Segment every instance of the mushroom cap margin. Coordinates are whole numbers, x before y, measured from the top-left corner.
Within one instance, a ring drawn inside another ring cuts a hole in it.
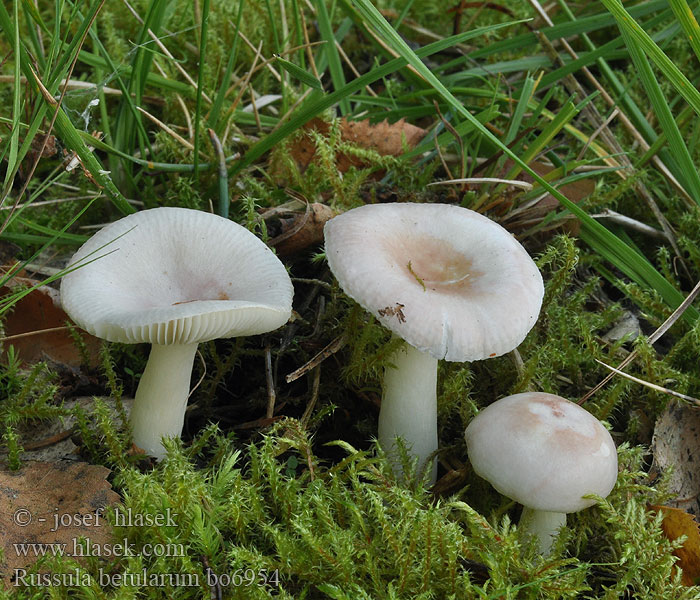
[[[542,278],[537,266],[519,242],[501,226],[476,212],[453,205],[398,203],[362,206],[337,216],[326,223],[324,231],[328,264],[344,291],[371,313],[387,328],[413,346],[439,359],[462,362],[483,359],[508,353],[520,344],[537,320],[544,293]],[[433,286],[416,271],[417,265],[439,277],[462,276],[461,282]],[[445,264],[444,268],[431,269],[430,262]]]
[[[77,324],[92,334],[110,341],[128,343],[187,344],[222,338],[263,333],[281,327],[290,317],[293,288],[285,267],[268,247],[247,229],[227,219],[205,212],[181,208],[160,207],[132,214],[104,227],[85,243],[71,259],[69,267],[78,267],[62,278],[61,296],[64,309]]]

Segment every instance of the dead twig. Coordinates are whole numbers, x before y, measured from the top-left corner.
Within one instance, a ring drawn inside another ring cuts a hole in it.
[[[268,400],[266,414],[266,418],[272,418],[275,412],[276,392],[272,370],[271,351],[269,346],[265,348],[265,367],[267,388]]]
[[[653,344],[663,336],[700,294],[700,280],[681,304],[673,312],[660,327],[649,336],[648,340],[650,344]],[[611,372],[599,383],[582,397],[578,402],[579,406],[584,403],[598,391],[603,387],[614,377],[615,373]],[[618,366],[619,370],[623,369],[635,359],[638,354],[637,350],[633,350]]]
[[[289,374],[285,378],[287,383],[290,383],[296,380],[322,363],[326,359],[344,347],[347,342],[346,336],[343,333],[332,341],[303,366]]]
[[[641,379],[619,370],[597,359],[594,360],[614,373],[635,382],[660,392],[664,393],[686,400],[693,402],[696,406],[700,406],[700,400],[695,398],[663,387]]]
[[[306,429],[319,395],[321,368],[319,364],[313,371],[312,393],[311,398],[300,420],[300,424],[303,429]]]

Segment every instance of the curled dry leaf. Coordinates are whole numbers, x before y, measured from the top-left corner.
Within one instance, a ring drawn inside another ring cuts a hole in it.
[[[677,496],[673,504],[695,515],[700,514],[700,506],[697,501],[700,496],[700,472],[698,468],[697,458],[700,452],[700,410],[673,400],[656,422],[651,447],[653,456],[652,471],[656,474],[663,474],[670,469],[669,490]]]
[[[0,567],[0,575],[5,586],[11,586],[13,579],[19,574],[16,570],[26,569],[36,561],[41,548],[47,549],[49,553],[63,551],[67,555],[80,554],[73,551],[81,536],[88,538],[93,548],[98,548],[112,540],[112,528],[106,523],[105,509],[119,501],[119,497],[106,480],[110,472],[107,468],[90,464],[59,461],[27,463],[18,473],[0,469],[0,546],[4,551]]]
[[[664,506],[650,505],[650,509],[657,513],[661,512],[663,516],[662,528],[666,537],[672,541],[682,536],[687,537],[682,546],[673,552],[679,559],[677,564],[682,570],[682,581],[685,586],[694,586],[700,577],[700,528],[694,516],[680,509]]]
[[[325,223],[336,215],[335,211],[322,203],[312,203],[306,205],[306,210],[302,213],[293,213],[293,217],[281,219],[281,233],[268,241],[269,245],[275,248],[281,256],[287,256],[323,241],[323,230]]]
[[[560,202],[550,194],[546,194],[534,204],[517,213],[506,227],[512,231],[527,229],[545,218],[553,211],[560,209]],[[594,192],[595,188],[595,180],[586,178],[561,186],[554,186],[568,199],[577,204]],[[528,164],[539,176],[546,178],[554,170],[554,166],[538,161],[534,161]],[[565,225],[567,230],[576,235],[579,230],[579,222],[570,218],[566,222],[559,221],[558,226]],[[521,172],[517,178],[530,183],[534,183],[534,179],[526,172]],[[501,174],[503,177],[513,165],[512,161],[508,160]]]
[[[415,126],[402,119],[394,123],[390,123],[386,120],[380,123],[372,124],[368,119],[359,121],[348,121],[342,118],[339,124],[342,141],[351,143],[361,148],[374,150],[384,156],[399,156],[408,148],[414,148],[427,133],[424,129]],[[291,149],[291,154],[302,171],[306,169],[316,156],[316,146],[311,136],[307,134],[302,136]],[[368,167],[359,157],[340,152],[336,156],[336,164],[339,171],[344,174],[352,167]],[[314,130],[324,135],[328,135],[331,125],[315,117],[303,127],[307,132]]]
[[[69,318],[60,305],[59,292],[47,286],[43,286],[32,291],[16,303],[5,319],[4,337],[17,336],[37,331],[58,328],[62,329],[14,338],[3,343],[3,354],[9,345],[13,345],[21,360],[27,363],[34,363],[47,359],[71,367],[81,367],[82,358],[69,332],[65,327]],[[84,332],[80,332],[87,347],[91,366],[97,365],[99,358],[100,340]],[[28,288],[38,284],[38,280],[22,277],[14,277],[7,286],[0,288],[0,294],[4,295],[18,290],[23,287]]]

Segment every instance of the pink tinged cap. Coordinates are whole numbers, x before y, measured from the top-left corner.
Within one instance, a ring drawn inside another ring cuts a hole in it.
[[[331,269],[344,291],[371,313],[386,327],[416,348],[437,358],[460,362],[478,360],[505,354],[519,345],[536,322],[544,293],[542,278],[536,265],[518,241],[501,226],[474,211],[452,205],[436,204],[396,203],[361,206],[335,217],[324,226],[326,254]]]
[[[594,504],[595,500],[581,497],[590,494],[606,497],[615,485],[617,474],[617,452],[610,434],[600,421],[580,406],[556,395],[540,392],[527,392],[506,397],[490,405],[478,413],[466,429],[465,434],[470,461],[476,473],[491,483],[500,493],[532,509],[565,513],[576,512]]]
[[[92,334],[107,340],[126,343],[189,344],[215,339],[264,333],[282,326],[290,317],[293,288],[285,267],[268,247],[247,229],[227,219],[197,210],[164,207],[139,212],[121,219],[103,228],[82,246],[71,260],[71,266],[81,265],[63,278],[61,286],[62,305],[77,324]]]

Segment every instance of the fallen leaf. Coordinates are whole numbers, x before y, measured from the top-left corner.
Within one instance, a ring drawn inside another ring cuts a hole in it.
[[[700,514],[700,506],[697,501],[700,496],[700,471],[698,467],[698,457],[700,453],[700,410],[672,401],[656,421],[651,447],[653,457],[651,474],[660,475],[671,469],[671,473],[668,481],[669,491],[677,496],[673,504],[695,515]]]
[[[46,329],[63,327],[64,329],[37,334],[28,335],[9,340],[3,344],[3,357],[9,345],[13,345],[19,356],[26,363],[34,363],[47,359],[71,367],[81,367],[82,358],[69,332],[65,327],[69,317],[61,308],[59,291],[47,286],[43,286],[32,291],[16,303],[6,316],[4,327],[4,338]],[[80,332],[87,347],[91,366],[98,364],[101,343],[99,339],[84,332]],[[0,289],[0,294],[4,295],[16,291],[22,287],[31,287],[39,283],[37,280],[16,276],[5,286]]]
[[[319,203],[310,203],[303,213],[293,213],[293,217],[280,220],[281,228],[281,233],[269,240],[268,244],[276,249],[281,256],[287,256],[323,241],[323,231],[325,223],[336,215],[335,211],[326,205]]]
[[[683,535],[687,538],[681,547],[673,552],[679,559],[677,566],[682,569],[682,581],[685,586],[693,586],[700,577],[700,528],[694,516],[680,509],[666,506],[650,505],[650,510],[663,513],[662,529],[667,538],[672,541]]]
[[[28,462],[19,472],[0,470],[0,546],[4,550],[0,570],[0,576],[5,586],[11,586],[13,578],[17,575],[16,569],[26,569],[34,563],[42,551],[73,554],[80,537],[88,538],[93,548],[98,548],[112,540],[112,530],[106,520],[105,509],[119,501],[119,497],[106,480],[110,472],[106,467],[82,463],[60,462]]]
[[[403,119],[394,123],[390,123],[386,120],[379,123],[373,124],[367,119],[359,121],[348,121],[342,118],[339,125],[342,141],[349,142],[361,148],[374,150],[384,156],[399,156],[408,148],[414,148],[427,132],[423,129],[408,123]],[[303,172],[314,159],[316,154],[316,146],[312,137],[308,134],[302,136],[291,149],[291,154]],[[361,158],[340,152],[336,156],[336,164],[339,171],[344,174],[352,167],[364,167],[368,166]],[[324,135],[328,135],[330,128],[330,124],[315,117],[307,123],[303,129],[308,132],[314,130]]]
[[[518,231],[522,229],[528,229],[551,213],[561,208],[559,201],[550,194],[547,194],[534,204],[518,212],[507,226],[510,231]],[[595,189],[595,183],[593,179],[585,178],[562,186],[554,185],[567,199],[577,204],[592,194]],[[534,161],[528,164],[537,174],[546,179],[548,174],[555,170],[554,166],[538,161]],[[563,226],[574,235],[578,234],[580,227],[578,220],[569,217],[565,221],[560,220],[557,226]],[[521,172],[516,178],[529,183],[535,183],[535,181],[527,172]],[[514,164],[511,160],[505,162],[503,170],[499,176],[504,176]],[[511,207],[508,202],[501,212],[506,216]]]
[[[91,396],[65,399],[62,403],[62,407],[69,413],[60,419],[32,420],[17,426],[17,431],[20,437],[19,443],[24,448],[19,459],[23,461],[57,462],[64,461],[79,461],[77,442],[81,441],[74,435],[76,419],[73,410],[78,406],[88,418],[88,427],[92,430],[96,429],[94,416],[97,397]],[[121,416],[116,406],[115,399],[103,396],[100,400],[105,403],[115,424],[121,425]],[[122,398],[122,405],[128,419],[133,402],[133,398]],[[0,448],[0,463],[7,458],[7,448]]]

